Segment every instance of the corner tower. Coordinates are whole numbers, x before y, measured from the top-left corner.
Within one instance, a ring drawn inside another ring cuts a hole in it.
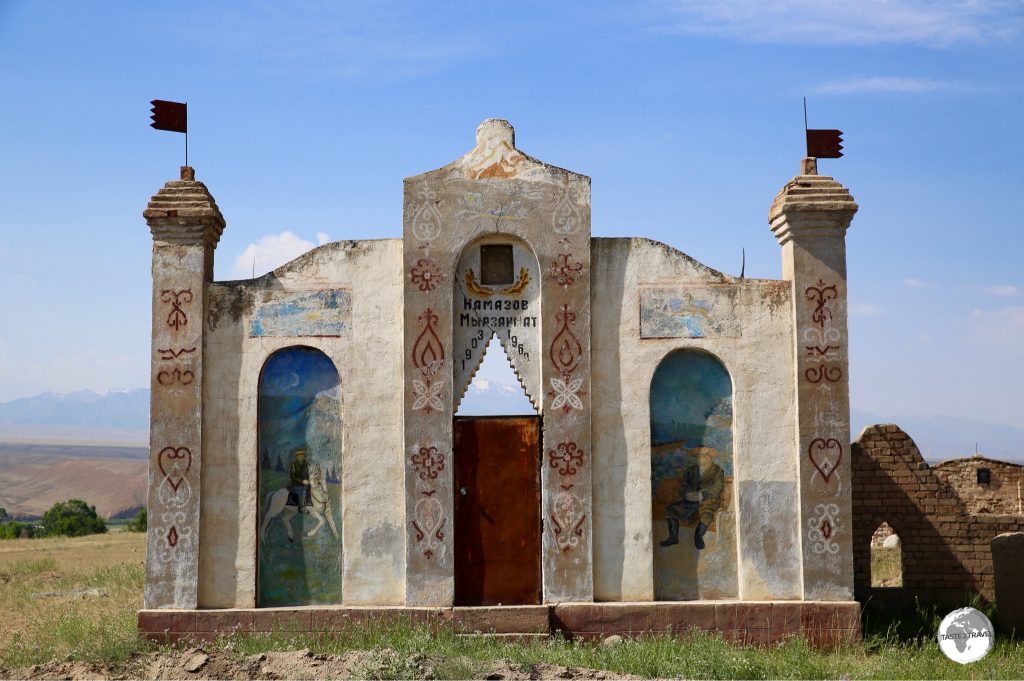
[[[817,159],[804,158],[800,174],[787,183],[774,200],[769,212],[769,223],[782,248],[783,278],[792,284],[795,390],[802,553],[804,600],[853,600],[853,591],[849,388],[846,262],[845,234],[858,207],[847,189],[830,177],[817,175]]]
[[[207,285],[212,281],[214,252],[226,222],[205,184],[196,181],[193,168],[182,166],[179,181],[170,181],[153,196],[143,214],[153,237],[152,266],[153,290],[149,486],[145,608],[197,608],[200,496],[200,476],[203,436],[203,377],[205,298]]]

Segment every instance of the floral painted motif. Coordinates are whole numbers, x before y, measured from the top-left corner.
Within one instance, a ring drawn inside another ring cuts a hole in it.
[[[444,456],[438,450],[437,446],[420,446],[416,452],[411,457],[411,461],[415,470],[421,479],[425,481],[429,479],[436,479],[439,473],[444,470]]]
[[[554,496],[550,518],[557,545],[564,552],[570,551],[578,546],[583,536],[583,526],[586,516],[582,499],[574,493],[567,491],[560,491]]]
[[[553,277],[558,285],[567,288],[573,284],[576,279],[580,277],[583,269],[583,265],[580,261],[575,261],[571,253],[559,253],[547,271],[549,275]],[[569,240],[563,240],[564,243]]]
[[[412,230],[415,237],[421,241],[433,241],[441,234],[441,214],[437,207],[441,204],[441,200],[435,191],[424,182],[417,192],[416,197],[417,202],[413,210],[412,221]]]
[[[422,545],[423,555],[430,560],[443,545],[445,534],[443,530],[445,522],[444,510],[440,501],[434,497],[436,490],[423,492],[423,497],[416,502],[414,509],[414,519],[412,523],[415,541]]]
[[[838,520],[839,510],[838,505],[831,503],[826,504],[817,504],[815,508],[815,515],[808,519],[808,538],[812,551],[816,554],[836,555],[839,550],[839,544],[832,540],[839,530]]]
[[[837,289],[835,285],[828,285],[820,278],[816,286],[808,286],[805,290],[805,296],[814,303],[815,307],[812,313],[812,322],[824,329],[826,325],[831,323],[832,317],[832,311],[828,304],[831,301],[835,300],[837,296]]]
[[[445,279],[444,275],[439,266],[432,259],[424,257],[418,260],[414,266],[410,269],[410,280],[412,285],[418,288],[418,291],[427,292],[431,291]]]
[[[443,410],[444,406],[441,397],[441,392],[444,386],[443,382],[435,382],[434,378],[440,369],[442,361],[438,360],[419,370],[424,379],[413,379],[413,402],[412,409],[416,411],[423,410],[427,412]]]
[[[566,414],[572,409],[583,410],[583,405],[581,397],[587,393],[580,391],[583,381],[582,377],[573,378],[568,381],[561,379],[552,377],[549,381],[553,389],[547,393],[552,397],[551,408],[555,410],[563,410]]]
[[[427,308],[418,318],[419,323],[424,327],[414,342],[412,350],[412,360],[414,369],[422,378],[413,378],[413,410],[422,410],[428,412],[443,410],[444,406],[441,395],[444,385],[443,381],[438,381],[437,377],[444,365],[445,351],[436,331],[438,316],[431,308]]]
[[[580,398],[587,394],[579,389],[583,386],[583,377],[572,377],[580,362],[583,352],[582,344],[574,332],[577,316],[568,304],[563,304],[555,317],[560,326],[551,343],[549,353],[553,366],[561,375],[561,379],[552,377],[550,381],[552,388],[548,393],[552,398],[552,408],[567,413],[572,409],[583,409],[583,404]]]
[[[577,471],[577,467],[582,465],[584,457],[584,451],[574,442],[562,442],[558,444],[556,450],[549,450],[548,455],[549,461],[552,468],[557,468],[560,475],[574,475]]]

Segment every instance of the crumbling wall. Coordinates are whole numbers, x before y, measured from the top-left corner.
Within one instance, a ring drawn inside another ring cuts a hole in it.
[[[1002,515],[975,515],[969,512],[955,492],[925,461],[913,440],[895,424],[867,426],[852,445],[855,591],[856,598],[863,602],[869,599],[912,602],[915,597],[926,603],[959,604],[977,593],[990,602],[994,597],[993,570],[989,541],[1001,532],[1024,531],[1024,516]],[[882,522],[890,523],[902,542],[903,588],[871,588],[871,536]]]
[[[932,467],[939,479],[948,485],[961,500],[967,512],[975,514],[1022,514],[1022,489],[1024,489],[1024,466],[990,459],[982,456],[974,456],[969,458],[955,459],[937,464]],[[988,469],[989,482],[979,482],[979,469]]]

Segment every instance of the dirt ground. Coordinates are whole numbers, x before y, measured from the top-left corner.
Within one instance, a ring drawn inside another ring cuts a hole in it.
[[[56,662],[15,669],[0,669],[0,679],[127,679],[134,678],[157,679],[309,679],[392,678],[448,678],[452,671],[452,662],[421,655],[402,658],[393,651],[353,651],[340,656],[315,654],[307,650],[263,653],[246,656],[238,656],[223,652],[207,651],[200,647],[168,652],[154,653],[122,665],[100,665],[81,662]],[[636,679],[640,677],[604,671],[543,664],[524,666],[502,661],[480,662],[459,661],[466,678],[522,680],[531,679]]]

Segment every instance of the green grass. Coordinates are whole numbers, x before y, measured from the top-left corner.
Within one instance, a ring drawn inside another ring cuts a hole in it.
[[[763,649],[731,645],[715,634],[697,633],[677,639],[654,633],[611,646],[553,638],[519,642],[481,636],[459,636],[444,628],[434,631],[407,623],[352,627],[330,635],[297,635],[280,632],[226,637],[208,647],[241,658],[255,653],[308,649],[318,653],[341,654],[351,651],[371,651],[353,672],[361,678],[477,678],[487,673],[489,664],[500,659],[526,671],[539,664],[610,670],[639,676],[734,679],[786,678],[831,679],[1021,678],[1024,674],[1024,642],[1010,639],[998,631],[994,649],[985,659],[964,667],[945,658],[934,641],[938,623],[947,610],[919,607],[901,613],[887,612],[868,603],[864,612],[864,642],[829,651],[816,650],[797,637]],[[6,544],[9,553],[0,566],[0,665],[8,670],[53,661],[82,661],[103,664],[110,674],[139,676],[142,656],[158,648],[138,638],[135,613],[142,606],[144,538],[97,536],[72,540],[45,540]],[[103,591],[102,597],[39,597],[44,594],[96,588]],[[992,608],[976,601],[970,604],[992,617]]]
[[[719,635],[696,632],[682,638],[651,634],[610,646],[554,638],[519,643],[481,636],[458,636],[444,629],[432,633],[425,627],[399,624],[348,629],[330,635],[312,636],[275,633],[224,638],[215,646],[242,657],[262,652],[309,649],[317,653],[340,654],[354,650],[375,650],[356,673],[363,678],[477,678],[486,670],[487,661],[504,660],[525,669],[541,663],[613,671],[648,677],[682,677],[700,679],[820,679],[846,677],[853,679],[926,679],[1019,678],[1024,672],[1024,644],[1000,639],[987,658],[966,667],[948,660],[937,647],[932,633],[928,637],[901,639],[893,633],[869,635],[865,642],[828,651],[813,649],[800,637],[766,648],[741,647],[726,642]]]

